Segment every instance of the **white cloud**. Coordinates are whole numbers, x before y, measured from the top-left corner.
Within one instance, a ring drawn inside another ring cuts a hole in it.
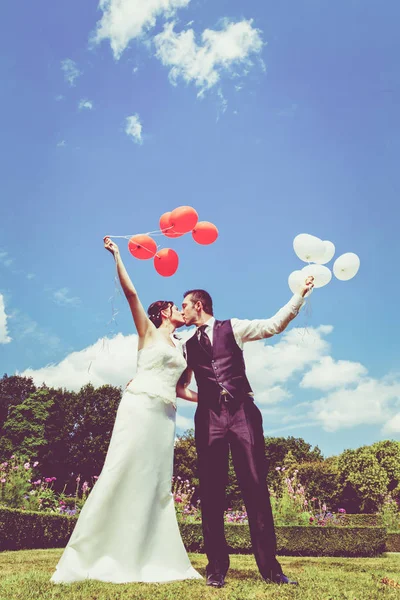
[[[141,144],[142,142],[142,125],[138,114],[134,114],[136,115],[126,117],[126,127],[125,131],[128,136],[132,137],[135,142]]]
[[[328,357],[329,344],[322,338],[333,330],[329,325],[306,330],[294,329],[284,333],[274,346],[258,342],[245,345],[247,372],[259,405],[264,415],[269,434],[307,426],[319,426],[329,433],[362,425],[379,425],[383,435],[400,435],[400,382],[398,377],[387,377],[379,380],[366,377],[363,370],[359,369],[359,382],[352,378],[353,389],[341,387],[314,401],[292,405],[281,410],[280,404],[293,396],[286,386],[291,378],[303,371],[320,365],[321,359]],[[135,375],[137,354],[137,335],[125,336],[118,334],[112,338],[101,339],[89,347],[71,353],[58,364],[51,364],[37,370],[27,369],[20,375],[31,376],[38,386],[44,382],[50,386],[78,390],[89,381],[97,387],[106,384],[123,387]],[[193,415],[196,405],[178,400],[177,426],[179,430],[185,430],[193,427]],[[27,322],[23,335],[43,336],[35,322]],[[335,362],[331,358],[334,370],[341,361]],[[185,338],[193,332],[184,331]],[[194,379],[190,388],[196,389]]]
[[[400,412],[398,412],[386,422],[383,428],[383,433],[387,435],[391,435],[396,434],[400,435]]]
[[[63,288],[56,290],[53,294],[53,299],[55,303],[61,306],[75,306],[79,305],[81,301],[79,297],[74,297],[69,294],[69,288]]]
[[[71,87],[75,85],[75,81],[82,73],[78,68],[76,63],[70,59],[66,59],[61,62],[61,68],[64,73],[64,77]]]
[[[156,25],[157,18],[168,18],[175,14],[178,9],[186,7],[190,0],[146,0],[145,2],[138,0],[100,0],[99,7],[103,12],[103,16],[97,25],[97,30],[94,36],[94,41],[98,43],[106,39],[109,40],[115,58],[118,59],[129,44],[131,40],[139,37],[144,33],[152,28]]]
[[[36,276],[36,275],[32,273],[28,273],[26,276],[28,280],[31,280],[35,278]]]
[[[8,315],[6,314],[4,298],[2,294],[0,294],[0,344],[6,344],[12,341],[12,338],[8,334],[8,323],[7,325]]]
[[[294,328],[282,334],[278,342],[274,345],[260,341],[246,344],[244,353],[247,367],[247,372],[251,383],[257,396],[285,383],[294,375],[302,371],[314,363],[320,360],[321,356],[327,354],[330,349],[330,344],[321,336],[328,335],[334,328],[322,325],[316,328]]]
[[[93,105],[92,101],[86,99],[82,99],[79,103],[79,110],[88,109],[86,110],[91,110],[93,109]]]
[[[226,72],[236,76],[238,67],[244,68],[246,74],[252,65],[249,55],[258,54],[262,51],[263,43],[260,31],[252,26],[252,20],[245,20],[235,23],[225,20],[222,30],[215,30],[207,29],[202,32],[200,46],[196,43],[194,29],[189,29],[178,33],[174,32],[175,22],[166,23],[163,31],[154,38],[156,49],[156,55],[166,67],[170,67],[170,80],[174,85],[181,78],[188,83],[192,82],[200,88],[199,95],[216,84],[220,79],[221,73]]]
[[[300,384],[300,387],[327,390],[345,386],[359,382],[360,378],[367,374],[367,369],[360,363],[342,360],[336,361],[330,356],[325,356],[316,364],[314,364],[309,372],[305,374]]]
[[[14,259],[10,257],[10,256],[7,251],[1,250],[0,251],[0,263],[7,267],[10,267],[14,261]]]
[[[393,417],[400,407],[400,382],[389,383],[370,378],[361,380],[355,389],[339,388],[327,396],[312,402],[308,404],[310,418],[321,425],[324,430],[331,432],[360,425],[383,425],[393,423]]]
[[[63,140],[57,143],[57,147],[64,147],[66,146],[66,142],[67,141]]]
[[[41,385],[44,381],[48,386],[57,387],[64,387],[75,392],[84,385],[90,382],[96,387],[106,384],[117,386],[125,386],[134,375],[136,371],[137,343],[137,336],[133,334],[126,337],[120,333],[111,339],[107,338],[100,339],[92,345],[79,351],[72,352],[58,364],[52,364],[39,369],[27,369],[19,374],[23,376],[32,377],[36,385]]]

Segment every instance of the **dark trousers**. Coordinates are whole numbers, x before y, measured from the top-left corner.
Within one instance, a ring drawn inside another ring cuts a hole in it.
[[[208,559],[207,574],[216,573],[226,574],[229,567],[229,554],[224,532],[225,490],[228,476],[229,447],[230,448],[234,467],[247,511],[253,550],[260,573],[265,579],[283,571],[276,559],[276,540],[269,494],[266,479],[267,470],[261,412],[250,396],[240,399],[227,402],[221,397],[218,413],[200,404],[196,412],[195,421],[195,434],[198,459],[203,532],[205,549]]]

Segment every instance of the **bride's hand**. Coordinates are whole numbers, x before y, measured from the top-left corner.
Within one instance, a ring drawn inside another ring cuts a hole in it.
[[[119,249],[116,243],[112,241],[111,240],[109,237],[105,236],[103,239],[104,243],[104,247],[114,256],[115,256],[119,253]]]

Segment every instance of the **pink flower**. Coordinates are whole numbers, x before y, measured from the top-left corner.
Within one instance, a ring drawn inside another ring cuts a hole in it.
[[[311,501],[313,502],[317,500],[318,499],[314,497],[310,499],[312,500]]]
[[[9,465],[7,464],[9,463],[5,462],[1,464],[0,467],[3,467],[5,468]]]
[[[98,476],[93,476],[93,479],[97,480],[98,478]]]
[[[39,464],[38,461],[36,461],[33,463],[33,467],[35,467]]]
[[[322,505],[322,510],[325,511],[327,510],[327,507],[325,503]]]
[[[180,496],[176,496],[175,498],[175,502],[180,503],[182,502],[182,500]]]
[[[15,455],[13,455],[12,454],[11,459],[15,459]]]
[[[3,477],[0,481],[2,482],[0,483],[5,483],[6,481],[5,477],[4,479]]]
[[[24,467],[27,471],[30,467],[30,463],[28,462],[24,464]]]
[[[278,466],[274,469],[277,471],[280,471],[281,469],[282,468]]]
[[[282,467],[282,472],[286,470],[286,468],[284,467]]]
[[[52,481],[56,481],[57,478],[56,477],[52,477],[51,479]]]
[[[310,517],[309,521],[312,522],[314,521],[314,517]]]
[[[342,514],[346,513],[346,510],[342,508],[340,508],[339,507],[338,512]]]
[[[48,483],[52,482],[52,478],[45,478],[45,482]]]

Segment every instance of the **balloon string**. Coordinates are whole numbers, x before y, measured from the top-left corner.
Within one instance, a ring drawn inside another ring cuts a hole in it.
[[[165,232],[169,232],[168,231],[173,229],[173,226],[160,230],[150,231],[143,234],[139,234],[123,235],[124,236],[118,235],[108,235],[105,237],[114,238],[125,239],[129,239],[134,236],[137,235],[165,235]],[[179,235],[184,235],[189,232],[183,232],[173,231],[174,234]]]
[[[121,296],[121,292],[118,283],[119,283],[118,270],[117,262],[115,256],[114,257],[116,272],[114,278],[114,291],[112,295],[109,299],[109,301],[111,304],[111,319],[107,323],[108,329],[108,335],[112,335],[116,333],[116,329],[115,326],[118,327],[118,324],[116,318],[119,312],[115,305],[117,296]],[[101,340],[102,344],[100,348],[97,349],[96,356],[90,362],[88,369],[89,374],[91,369],[92,364],[98,357],[99,353],[104,351],[106,346],[109,352],[109,346],[107,337],[103,337]]]

